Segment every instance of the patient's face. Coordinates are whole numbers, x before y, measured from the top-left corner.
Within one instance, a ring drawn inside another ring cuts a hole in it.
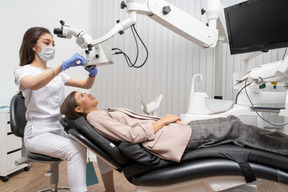
[[[75,99],[79,107],[80,107],[85,111],[89,110],[93,108],[97,107],[98,103],[98,100],[94,98],[91,94],[87,94],[83,92],[76,92],[75,95]]]

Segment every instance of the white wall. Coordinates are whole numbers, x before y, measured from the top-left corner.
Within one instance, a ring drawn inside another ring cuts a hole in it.
[[[19,65],[19,51],[23,36],[26,30],[31,27],[38,26],[42,26],[48,28],[53,34],[53,29],[60,26],[60,19],[69,21],[79,28],[84,28],[88,33],[92,33],[91,17],[93,19],[93,9],[91,5],[91,0],[60,0],[62,1],[52,0],[47,1],[43,0],[0,0],[0,15],[1,31],[0,40],[1,44],[0,49],[0,79],[1,85],[0,104],[5,104],[9,103],[12,96],[18,91],[18,87],[14,83],[14,77],[13,73],[15,68]],[[75,52],[79,52],[80,48],[76,46],[75,39],[70,40],[54,37],[56,45],[56,55],[54,60],[49,62],[48,65],[51,66],[55,65],[72,56]],[[76,77],[85,78],[87,74],[85,70],[70,69],[67,73]],[[71,89],[67,89],[68,92]]]
[[[134,69],[127,66],[123,57],[119,55],[113,57],[114,65],[98,67],[99,72],[97,76],[95,84],[92,89],[92,93],[100,100],[100,108],[115,107],[126,107],[140,113],[140,99],[137,86],[139,86],[145,99],[150,102],[158,93],[162,93],[164,97],[158,114],[162,115],[166,113],[181,114],[187,111],[192,75],[200,73],[204,76],[203,80],[197,84],[197,91],[204,91],[208,93],[209,97],[213,97],[214,73],[213,66],[214,50],[201,48],[171,31],[145,16],[139,15],[136,27],[139,33],[149,50],[149,58],[147,64],[140,69]],[[120,0],[51,0],[47,1],[41,0],[0,0],[1,45],[0,50],[0,77],[1,85],[0,104],[9,102],[11,98],[18,90],[14,83],[13,70],[19,65],[19,58],[18,53],[24,32],[29,28],[35,26],[44,26],[51,30],[60,26],[59,20],[63,20],[73,26],[84,30],[95,39],[107,33],[115,24],[117,19],[124,20],[126,16],[126,11],[120,9]],[[224,53],[222,91],[224,99],[233,99],[236,95],[232,89],[232,73],[241,70],[241,55],[230,56],[229,46],[224,44]],[[75,42],[75,38],[68,40],[55,37],[56,45],[56,58],[48,64],[52,66],[80,51]],[[207,18],[201,15],[201,8],[205,8],[205,0],[166,0],[205,23]],[[116,35],[105,43],[111,47],[117,47],[123,49],[133,60],[135,56],[135,46],[131,31],[127,30],[123,36]],[[281,59],[284,53],[283,49],[271,51],[258,57],[251,61],[249,68],[265,63]],[[81,78],[86,78],[86,70],[68,69],[68,74]],[[222,0],[225,7],[238,3],[244,0]],[[139,61],[143,61],[145,53],[142,47]],[[74,90],[70,88],[67,92]]]

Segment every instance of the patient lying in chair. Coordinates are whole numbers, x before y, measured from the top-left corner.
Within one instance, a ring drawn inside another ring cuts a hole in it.
[[[167,115],[162,118],[147,115],[137,114],[127,109],[113,109],[97,110],[98,100],[91,95],[81,92],[71,92],[66,98],[61,107],[60,112],[69,118],[74,119],[85,116],[87,120],[94,128],[98,132],[109,139],[115,141],[124,141],[134,143],[141,143],[144,148],[155,155],[163,159],[180,162],[181,158],[185,151],[190,151],[197,148],[209,147],[222,144],[233,143],[239,146],[247,146],[253,148],[272,152],[287,156],[288,154],[288,144],[287,135],[280,132],[273,132],[242,123],[237,117],[231,116],[224,118],[217,118],[213,119],[192,121],[188,123],[181,122],[179,117],[171,114]]]

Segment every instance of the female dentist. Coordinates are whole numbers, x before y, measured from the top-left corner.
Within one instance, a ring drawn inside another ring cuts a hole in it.
[[[91,69],[86,69],[89,73],[88,79],[84,80],[76,79],[62,72],[69,68],[84,65],[84,58],[77,53],[70,58],[64,61],[60,64],[54,67],[48,67],[47,62],[53,59],[55,54],[54,41],[52,35],[48,29],[41,27],[34,27],[27,30],[23,38],[19,53],[20,59],[20,66],[14,70],[15,82],[19,87],[19,89],[25,98],[25,105],[27,109],[26,114],[27,123],[25,128],[24,137],[24,142],[27,149],[32,152],[46,155],[64,160],[67,160],[68,181],[71,192],[82,192],[86,191],[86,149],[68,136],[63,129],[59,122],[61,116],[59,109],[65,97],[64,85],[88,89],[92,88],[97,72],[97,68]]]

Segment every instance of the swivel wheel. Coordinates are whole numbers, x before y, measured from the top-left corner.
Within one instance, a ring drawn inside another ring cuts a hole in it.
[[[28,167],[24,167],[24,171],[26,172],[30,170],[30,166],[26,166]]]
[[[2,182],[7,182],[9,180],[9,176],[6,176],[2,177]]]

